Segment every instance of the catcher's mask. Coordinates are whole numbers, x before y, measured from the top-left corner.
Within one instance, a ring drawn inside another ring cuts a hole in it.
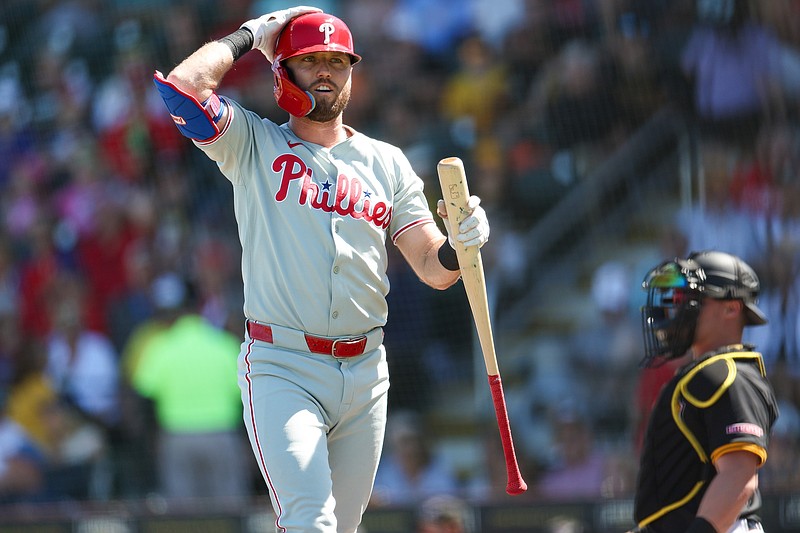
[[[746,325],[761,325],[768,321],[756,304],[761,285],[755,273],[741,258],[725,253],[714,251],[693,252],[687,259],[676,259],[661,264],[648,273],[642,285],[648,294],[646,304],[642,309],[642,315],[645,346],[645,356],[642,361],[642,366],[658,366],[669,360],[683,356],[692,344],[700,309],[704,298],[741,300],[744,304]]]
[[[274,96],[279,106],[291,114],[300,117],[305,116],[313,110],[316,103],[312,94],[303,90],[292,81],[284,63],[287,59],[300,55],[324,51],[343,52],[349,55],[353,65],[362,59],[354,51],[353,38],[349,29],[343,21],[333,15],[322,13],[307,13],[292,19],[281,32],[277,40],[272,68],[274,75]]]

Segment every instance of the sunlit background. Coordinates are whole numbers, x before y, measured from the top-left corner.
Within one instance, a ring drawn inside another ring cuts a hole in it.
[[[312,3],[346,20],[363,60],[354,69],[353,97],[344,121],[356,129],[402,148],[422,178],[432,207],[440,196],[435,163],[454,155],[464,159],[471,192],[480,196],[491,220],[491,238],[482,250],[498,356],[517,454],[529,491],[513,498],[505,493],[505,468],[484,367],[462,285],[438,293],[420,283],[390,243],[390,314],[385,337],[392,375],[387,446],[364,527],[368,533],[416,531],[418,519],[463,514],[466,532],[608,532],[629,529],[641,433],[653,397],[670,370],[643,371],[639,307],[643,303],[642,278],[652,265],[695,249],[714,248],[739,255],[759,272],[769,324],[746,333],[762,352],[779,399],[781,414],[761,476],[767,531],[800,530],[800,137],[800,1],[791,0],[331,0]],[[240,256],[229,183],[209,160],[176,130],[151,81],[154,70],[167,72],[204,42],[232,33],[245,20],[294,4],[264,0],[3,0],[0,11],[0,531],[269,531],[274,520],[242,427],[234,364],[243,332]],[[279,124],[287,117],[273,102],[271,70],[259,52],[241,58],[218,91]],[[190,314],[182,330],[163,341],[169,314]],[[229,366],[205,366],[214,351],[229,355]],[[209,405],[203,417],[184,416],[185,407]]]

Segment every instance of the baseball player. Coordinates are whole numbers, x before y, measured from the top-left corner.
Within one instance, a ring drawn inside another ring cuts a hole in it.
[[[350,97],[352,69],[362,58],[355,52],[351,32],[342,20],[314,8],[301,6],[249,19],[232,35],[203,45],[165,77],[156,71],[154,82],[179,130],[211,158],[233,186],[235,211],[243,253],[246,329],[239,360],[239,379],[244,407],[244,419],[256,459],[268,488],[276,518],[277,532],[356,532],[370,496],[384,438],[389,381],[382,330],[387,318],[386,239],[390,238],[422,281],[440,290],[455,284],[460,274],[452,245],[455,238],[467,246],[483,246],[489,235],[489,224],[476,196],[469,199],[470,214],[452,233],[446,220],[447,237],[438,229],[423,193],[423,183],[399,149],[368,137],[343,123],[342,114]],[[214,92],[239,57],[256,48],[272,63],[275,101],[290,115],[287,123],[278,126]],[[445,217],[442,201],[437,209]]]
[[[756,273],[738,257],[718,251],[701,251],[661,264],[647,274],[643,286],[648,294],[643,316],[646,366],[656,365],[689,353],[691,359],[663,388],[650,416],[642,453],[635,500],[634,518],[639,526],[634,530],[650,533],[743,533],[749,531],[763,531],[757,513],[760,507],[757,472],[766,460],[770,430],[778,415],[775,397],[766,376],[761,354],[754,351],[754,346],[741,344],[744,326],[766,324],[766,318],[756,304],[760,286]]]

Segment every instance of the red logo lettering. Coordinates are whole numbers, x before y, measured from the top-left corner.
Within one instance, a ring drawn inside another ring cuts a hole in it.
[[[391,221],[392,209],[385,201],[378,201],[373,204],[364,192],[363,185],[359,179],[340,174],[337,178],[335,192],[332,199],[331,194],[327,187],[323,188],[312,180],[313,171],[296,154],[282,154],[275,159],[272,164],[272,170],[280,175],[281,183],[275,198],[280,203],[287,199],[292,182],[297,182],[299,186],[297,200],[300,205],[309,205],[313,208],[326,212],[334,212],[343,216],[349,216],[355,219],[363,219],[382,229],[387,229]]]

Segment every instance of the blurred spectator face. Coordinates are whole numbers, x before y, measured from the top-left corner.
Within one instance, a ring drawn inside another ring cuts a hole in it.
[[[419,533],[462,533],[464,530],[460,524],[447,518],[442,518],[437,520],[424,522],[421,525],[419,529]]]
[[[126,281],[129,289],[145,289],[149,287],[153,274],[153,257],[144,246],[132,246],[125,255],[125,265]]]
[[[724,202],[730,197],[729,190],[731,182],[731,156],[729,150],[724,146],[710,143],[703,146],[702,162],[704,174],[705,173],[707,197],[709,201]]]
[[[555,438],[559,444],[559,449],[565,464],[568,465],[580,464],[590,455],[592,447],[592,437],[591,432],[586,424],[582,421],[578,419],[566,419],[557,421]]]
[[[16,315],[2,315],[0,318],[0,354],[9,355],[13,355],[17,353],[22,343],[22,339],[18,321]]]
[[[616,261],[608,261],[600,266],[595,272],[592,281],[591,294],[595,304],[602,313],[609,315],[623,315],[627,312],[630,297],[631,277],[627,267],[624,263]]]
[[[562,76],[565,92],[575,95],[581,95],[591,93],[595,88],[597,84],[597,58],[596,51],[581,43],[577,43],[568,44],[562,59]]]
[[[456,497],[445,495],[431,497],[422,504],[420,511],[420,518],[417,533],[468,533],[472,529],[468,520],[469,511],[466,504]]]
[[[125,205],[126,217],[129,222],[138,234],[143,235],[152,235],[158,223],[159,214],[157,211],[156,203],[152,195],[142,190],[132,190],[128,200]]]
[[[56,290],[53,300],[51,310],[51,319],[54,328],[64,334],[69,335],[78,333],[83,328],[84,297],[83,288],[79,281],[69,278],[69,276],[64,276],[59,280],[54,283]]]
[[[73,301],[67,300],[56,306],[53,316],[53,324],[56,329],[63,332],[73,332],[79,329],[81,324],[79,308],[72,303],[77,303],[77,299]]]
[[[457,51],[460,62],[467,70],[474,71],[481,71],[489,67],[493,66],[491,50],[485,42],[479,37],[470,37],[461,44]]]
[[[411,469],[427,464],[429,458],[425,444],[422,435],[415,431],[408,429],[404,429],[397,432],[392,439],[392,446],[404,467]]]

